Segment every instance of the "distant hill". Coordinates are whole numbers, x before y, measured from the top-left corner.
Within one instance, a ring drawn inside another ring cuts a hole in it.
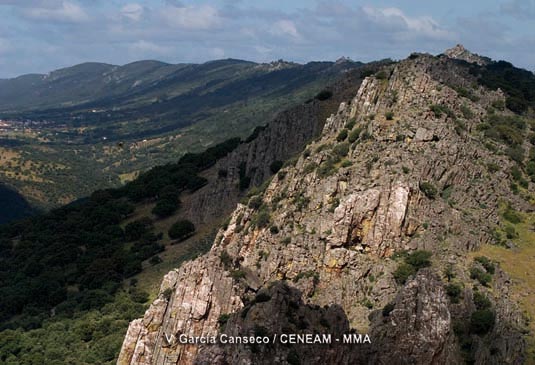
[[[7,80],[0,80],[0,118],[15,124],[5,137],[0,130],[0,154],[7,157],[0,162],[0,178],[24,193],[31,203],[46,208],[62,205],[86,195],[97,189],[118,186],[154,166],[175,162],[186,152],[198,152],[232,137],[246,137],[257,127],[265,124],[281,111],[309,100],[347,72],[359,68],[363,64],[345,59],[335,62],[314,62],[303,64],[280,61],[262,64],[242,60],[226,59],[197,64],[171,64],[155,61],[140,61],[121,66],[98,63],[86,63],[55,71],[45,75],[27,75]]]
[[[14,190],[0,183],[0,224],[8,223],[13,220],[22,218],[27,217],[35,213],[34,209],[30,205],[23,196]]]

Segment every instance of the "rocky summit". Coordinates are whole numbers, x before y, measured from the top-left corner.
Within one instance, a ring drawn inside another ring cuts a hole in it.
[[[326,120],[322,133],[295,158],[288,161],[263,189],[254,191],[236,207],[227,224],[219,230],[210,252],[165,275],[157,298],[142,318],[131,321],[118,361],[118,365],[211,364],[523,364],[526,356],[526,320],[511,294],[511,279],[495,262],[471,253],[486,243],[496,244],[504,210],[511,214],[532,209],[531,203],[511,188],[510,170],[517,164],[500,138],[485,132],[491,119],[513,120],[514,114],[505,107],[505,92],[481,86],[465,61],[481,65],[483,61],[459,46],[438,57],[415,53],[405,60],[387,65],[363,80],[355,96],[339,105],[338,111]],[[272,337],[284,334],[330,334],[334,340],[348,334],[367,336],[371,340],[356,344],[337,342],[310,345],[306,343],[235,344],[186,342],[180,338],[208,338],[225,334],[229,338],[244,336]]]

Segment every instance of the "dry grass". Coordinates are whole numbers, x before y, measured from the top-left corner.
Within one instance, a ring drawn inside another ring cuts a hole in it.
[[[500,246],[490,245],[483,245],[480,250],[474,253],[473,256],[483,255],[499,263],[501,268],[511,277],[513,284],[511,293],[512,299],[518,302],[525,315],[529,320],[529,325],[530,333],[527,338],[528,344],[528,359],[526,364],[535,364],[535,255],[535,231],[533,231],[535,224],[535,214],[525,214],[523,223],[514,226],[520,237],[512,240],[518,248],[514,249],[508,249]]]

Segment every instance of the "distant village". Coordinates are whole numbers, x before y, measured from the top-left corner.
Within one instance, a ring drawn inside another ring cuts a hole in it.
[[[42,130],[56,123],[49,121],[44,121],[22,120],[8,120],[0,119],[0,132],[23,132],[27,130],[30,131]],[[57,125],[54,126],[57,127]]]

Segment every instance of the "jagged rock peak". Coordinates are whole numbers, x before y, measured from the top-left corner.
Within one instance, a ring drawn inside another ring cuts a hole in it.
[[[468,50],[461,44],[458,44],[454,47],[447,50],[443,53],[450,58],[462,60],[472,63],[475,63],[479,65],[485,65],[489,63],[489,59],[473,53]]]

